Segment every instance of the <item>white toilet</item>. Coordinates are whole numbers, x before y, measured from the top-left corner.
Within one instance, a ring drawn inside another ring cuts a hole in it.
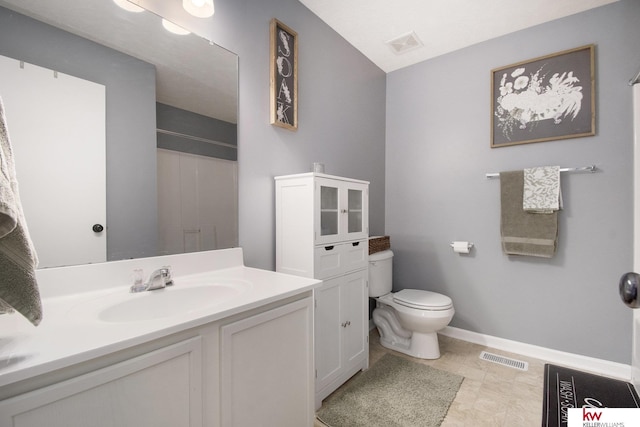
[[[413,289],[405,289],[392,294],[392,263],[393,253],[390,249],[369,255],[369,296],[377,301],[376,308],[373,312],[373,320],[380,334],[380,341],[383,346],[409,355],[417,358],[430,359],[436,359],[440,357],[440,353],[437,332],[447,326],[453,317],[455,311],[451,299],[444,295],[429,291]]]

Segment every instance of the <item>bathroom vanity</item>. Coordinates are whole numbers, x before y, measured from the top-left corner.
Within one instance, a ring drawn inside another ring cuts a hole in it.
[[[318,173],[301,174],[276,177],[276,271],[323,280],[323,284],[314,290],[315,318],[315,404],[318,409],[324,399],[357,372],[368,367],[368,182]]]
[[[155,426],[245,426],[249,425],[312,426],[314,417],[313,327],[312,292],[320,281],[244,267],[241,248],[79,266],[39,270],[38,279],[43,298],[44,320],[37,329],[18,314],[0,316],[0,426],[6,426]],[[128,292],[133,269],[144,269],[146,273],[165,265],[171,265],[175,285],[163,289],[133,293]]]

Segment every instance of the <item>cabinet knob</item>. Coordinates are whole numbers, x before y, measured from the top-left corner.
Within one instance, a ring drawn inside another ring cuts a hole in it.
[[[341,213],[347,213],[348,212],[347,209],[343,209],[342,208]]]
[[[344,322],[340,325],[344,328],[345,328],[351,324],[351,322],[350,321],[346,321]]]

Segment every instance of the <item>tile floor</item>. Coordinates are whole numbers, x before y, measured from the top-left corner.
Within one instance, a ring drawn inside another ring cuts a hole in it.
[[[393,353],[420,363],[463,376],[464,380],[441,427],[455,427],[462,426],[485,427],[516,426],[521,427],[534,426],[539,427],[542,423],[543,383],[544,361],[493,349],[440,335],[441,358],[434,360],[415,359],[400,353]],[[511,357],[529,363],[528,370],[523,371],[479,359],[482,350],[507,357]],[[374,363],[387,352],[393,352],[379,345],[379,336],[375,328],[370,334],[370,365]],[[314,427],[325,427],[322,423],[316,420]]]

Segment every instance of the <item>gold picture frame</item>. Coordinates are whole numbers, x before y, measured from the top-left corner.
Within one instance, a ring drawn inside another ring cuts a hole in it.
[[[272,19],[270,25],[270,124],[294,131],[297,130],[298,124],[297,92],[298,56],[298,46],[297,33],[276,19]]]
[[[595,136],[595,108],[594,45],[588,45],[571,49],[498,68],[491,70],[491,94],[492,98],[491,119],[491,148],[588,136]]]

